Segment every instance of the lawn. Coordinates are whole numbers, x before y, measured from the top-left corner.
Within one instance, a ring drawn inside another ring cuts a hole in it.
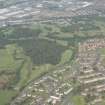
[[[15,96],[16,92],[15,91],[5,90],[0,90],[0,105],[5,105],[10,102],[13,96]]]
[[[75,105],[86,105],[84,98],[81,96],[78,95],[73,97],[73,101]]]
[[[13,45],[8,45],[8,47],[7,45],[5,49],[0,49],[0,67],[1,71],[3,69],[11,69],[11,70],[15,69],[18,65],[19,63],[20,65],[20,61],[17,60],[17,62],[14,58],[13,55],[15,48],[15,46]]]
[[[62,55],[61,60],[59,64],[64,64],[69,61],[70,61],[71,57],[72,57],[73,51],[70,49],[66,50]]]
[[[31,70],[32,66],[31,68],[32,63],[29,57],[26,57],[25,60],[25,62],[23,66],[20,71],[20,81],[19,82],[16,86],[20,88],[24,86],[28,81],[30,78],[31,74]]]
[[[101,55],[105,56],[105,48],[101,48],[100,51]]]

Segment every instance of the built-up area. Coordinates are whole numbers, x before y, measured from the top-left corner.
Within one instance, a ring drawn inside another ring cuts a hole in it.
[[[86,42],[80,43],[79,44],[78,61],[80,65],[80,69],[78,77],[78,81],[80,82],[81,86],[81,95],[85,97],[88,104],[89,105],[101,105],[101,103],[103,103],[105,96],[105,66],[103,65],[105,57],[105,54],[100,51],[101,50],[105,49],[105,39],[92,39],[88,40]]]

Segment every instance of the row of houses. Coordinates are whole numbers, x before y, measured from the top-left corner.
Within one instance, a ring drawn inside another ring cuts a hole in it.
[[[67,81],[68,79],[68,75],[71,74],[68,69],[70,69],[71,66],[66,66],[66,67],[62,69],[63,68],[60,68],[56,70],[55,70],[50,74],[48,74],[42,77],[36,81],[33,82],[26,87],[21,93],[11,104],[12,105],[16,105],[28,103],[28,105],[50,105],[48,104],[55,105],[61,105],[62,101],[63,101],[65,96],[67,96],[71,91],[72,93],[73,88],[71,84]],[[66,81],[68,82],[65,82]]]
[[[99,105],[104,101],[103,96],[102,98],[104,91],[105,93],[105,75],[101,71],[100,69],[102,65],[101,65],[100,60],[101,59],[98,52],[97,53],[97,49],[101,48],[105,48],[105,39],[91,39],[93,40],[89,40],[81,44],[78,45],[80,45],[79,48],[80,48],[79,51],[78,61],[80,65],[81,66],[79,75],[78,76],[78,80],[80,83],[82,87],[81,95],[82,95],[87,99],[88,97],[89,101],[88,99],[88,105]],[[100,65],[100,66],[97,66],[98,62]],[[105,73],[105,69],[104,67],[104,71]],[[82,51],[83,49],[83,53]],[[84,60],[81,60],[82,59]]]

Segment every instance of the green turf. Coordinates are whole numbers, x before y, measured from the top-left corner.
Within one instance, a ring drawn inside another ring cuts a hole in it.
[[[75,105],[86,105],[84,98],[81,96],[77,96],[79,95],[73,97],[73,101]]]
[[[15,69],[18,65],[19,63],[20,65],[20,61],[16,61],[13,56],[14,51],[15,49],[14,45],[8,45],[8,47],[7,45],[5,49],[0,49],[0,67],[1,71],[3,69]]]
[[[65,51],[62,55],[61,59],[60,64],[64,64],[70,60],[72,56],[73,52],[71,49],[69,49]]]
[[[5,90],[0,90],[0,105],[5,105],[10,102],[12,98],[16,93],[15,91]]]

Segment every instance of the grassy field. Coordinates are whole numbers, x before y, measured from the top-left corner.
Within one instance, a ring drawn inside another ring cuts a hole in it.
[[[73,52],[71,49],[69,49],[65,51],[62,55],[61,60],[59,64],[62,65],[60,64],[64,64],[68,62],[69,62],[72,56]]]
[[[75,105],[86,105],[84,98],[81,96],[77,96],[79,95],[73,97],[73,101]]]
[[[5,69],[9,69],[13,70],[17,68],[21,62],[19,61],[21,60],[15,60],[13,56],[14,51],[15,49],[15,45],[8,45],[4,48],[6,49],[0,49],[0,70]]]
[[[14,65],[12,64],[14,64],[14,60],[12,54],[12,52],[8,50],[10,49],[8,48],[6,49],[1,49],[0,52],[0,67],[1,69],[8,68],[12,68],[12,70]]]
[[[0,105],[5,105],[10,102],[12,97],[16,95],[16,91],[6,90],[0,90]]]

